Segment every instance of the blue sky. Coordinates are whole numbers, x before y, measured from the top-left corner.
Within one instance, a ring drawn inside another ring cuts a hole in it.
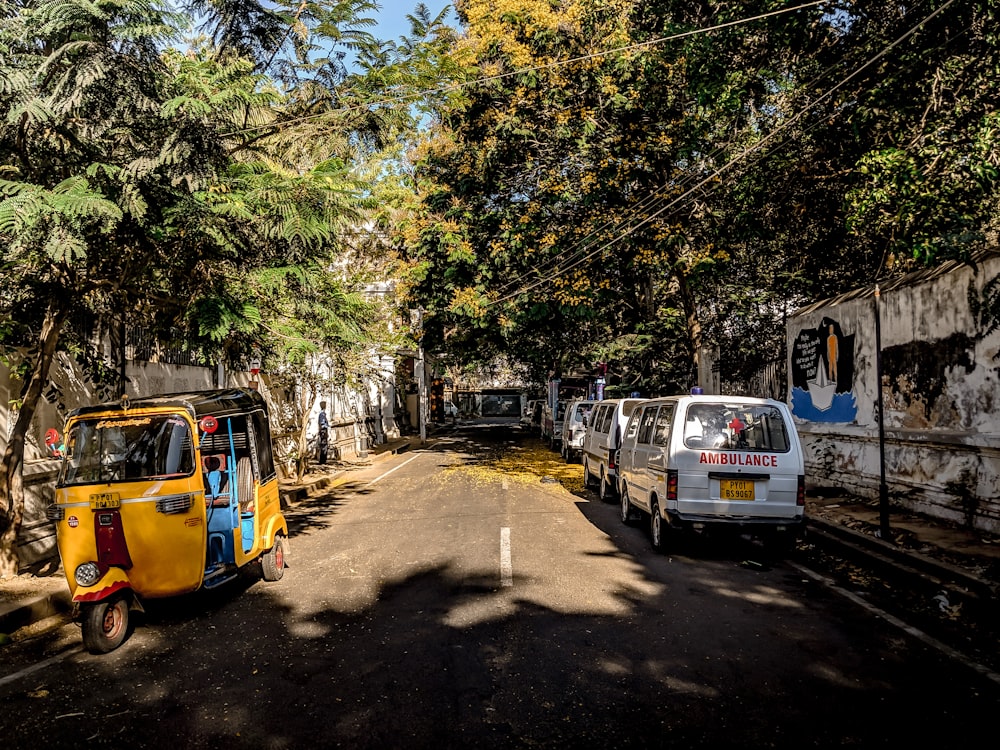
[[[383,40],[397,40],[399,37],[410,33],[410,25],[405,16],[412,14],[420,0],[382,0],[381,5],[382,7],[378,15],[379,25],[371,32],[377,37]],[[452,6],[451,2],[443,0],[423,0],[423,4],[427,6],[433,18],[447,6]],[[451,25],[457,25],[457,20],[452,12]]]

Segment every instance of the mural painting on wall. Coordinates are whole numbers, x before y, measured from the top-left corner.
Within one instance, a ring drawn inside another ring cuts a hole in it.
[[[824,317],[818,328],[801,328],[793,344],[791,367],[792,391],[792,409],[795,416],[808,421],[845,423],[855,421],[857,414],[856,400],[852,391],[854,375],[854,334],[845,335],[837,321]]]

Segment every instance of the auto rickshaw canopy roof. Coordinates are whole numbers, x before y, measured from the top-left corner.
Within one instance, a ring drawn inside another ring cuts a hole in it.
[[[266,404],[261,394],[255,390],[233,388],[163,394],[134,398],[128,397],[119,401],[80,407],[71,411],[68,417],[77,417],[100,413],[117,412],[124,414],[137,409],[160,408],[175,408],[185,410],[197,420],[201,416],[209,415],[220,417],[262,409],[266,411]]]

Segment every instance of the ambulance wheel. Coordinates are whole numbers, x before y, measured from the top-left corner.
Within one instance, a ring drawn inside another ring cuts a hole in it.
[[[263,578],[267,581],[279,581],[282,577],[285,564],[285,553],[283,537],[279,534],[276,534],[273,547],[264,554],[261,561]]]
[[[629,525],[634,521],[636,516],[631,504],[627,485],[623,483],[621,491],[620,504],[620,518],[623,524]]]
[[[103,654],[113,651],[122,644],[128,634],[129,614],[129,603],[126,597],[118,596],[92,604],[82,605],[82,635],[84,647],[92,654]]]
[[[663,520],[659,510],[657,501],[654,499],[651,505],[650,522],[650,529],[651,543],[653,550],[659,553],[663,553],[666,549],[666,537],[669,532]]]

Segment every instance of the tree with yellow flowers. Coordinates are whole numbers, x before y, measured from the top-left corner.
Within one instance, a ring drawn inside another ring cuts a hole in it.
[[[838,3],[594,0],[466,0],[457,5],[465,31],[454,48],[475,66],[475,75],[437,115],[436,129],[419,155],[415,177],[422,208],[406,244],[415,269],[414,293],[432,312],[428,334],[458,356],[488,358],[498,352],[514,353],[542,378],[546,372],[611,360],[627,386],[660,393],[692,385],[704,348],[719,348],[724,378],[736,383],[769,359],[783,358],[783,314],[807,300],[828,296],[923,263],[967,255],[996,234],[998,156],[995,133],[997,38],[989,31],[998,12],[995,0],[965,4],[940,0],[918,7],[889,6],[869,0]]]

